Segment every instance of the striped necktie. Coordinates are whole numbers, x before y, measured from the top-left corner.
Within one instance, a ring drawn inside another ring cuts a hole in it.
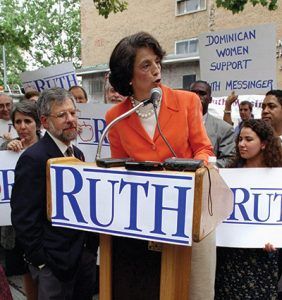
[[[74,153],[73,149],[70,145],[65,152],[67,157],[72,157]]]

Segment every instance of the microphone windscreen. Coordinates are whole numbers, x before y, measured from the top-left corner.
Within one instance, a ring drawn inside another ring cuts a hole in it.
[[[151,91],[151,94],[150,99],[153,104],[154,104],[155,101],[159,100],[162,96],[162,92],[161,88],[157,87],[155,89],[154,87]]]

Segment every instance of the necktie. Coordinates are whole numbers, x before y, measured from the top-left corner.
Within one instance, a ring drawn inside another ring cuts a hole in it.
[[[65,152],[67,157],[72,157],[74,152],[73,153],[73,149],[70,145]]]

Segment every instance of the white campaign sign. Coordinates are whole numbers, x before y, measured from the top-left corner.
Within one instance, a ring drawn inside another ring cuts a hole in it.
[[[200,67],[201,79],[207,81],[211,84],[213,96],[218,96],[229,95],[233,90],[238,94],[264,94],[268,91],[276,88],[276,36],[274,24],[264,24],[247,27],[201,34],[199,38],[200,62]]]
[[[237,100],[232,104],[231,112],[231,117],[235,127],[240,121],[241,121],[239,111],[239,104],[243,101],[248,101],[252,103],[253,104],[252,115],[253,113],[255,119],[261,119],[262,103],[265,97],[264,95],[239,95]],[[223,119],[224,112],[225,106],[225,102],[227,97],[212,97],[212,101],[209,105],[208,110],[210,114],[220,119]]]
[[[94,104],[86,103],[84,104],[77,104],[77,108],[79,111],[79,118],[78,122],[80,126],[80,131],[77,138],[77,145],[80,150],[84,153],[86,162],[94,162],[98,144],[103,131],[106,126],[105,115],[106,111],[110,109],[114,105],[108,104]],[[102,152],[102,157],[110,157],[110,146],[107,138],[103,141]]]
[[[60,64],[40,69],[33,71],[29,71],[23,72],[20,76],[22,80],[25,91],[32,90],[36,90],[40,92],[47,89],[54,87],[60,87],[65,88],[67,91],[71,86],[78,85],[78,82],[76,76],[75,70],[71,62],[68,62]]]
[[[281,183],[282,173],[282,168],[262,168],[252,169],[246,168],[242,169],[220,169],[220,174],[234,193],[234,210],[229,218],[217,228],[217,245],[231,247],[263,247],[266,242],[270,242],[277,247],[282,247],[282,187]],[[125,192],[133,188],[129,185],[121,190],[121,180],[127,181],[134,174],[137,183],[143,184],[148,181],[148,192],[146,197],[144,188],[140,185],[137,190],[143,195],[137,202],[140,213],[138,217],[138,226],[143,223],[145,207],[151,217],[154,210],[153,202],[156,189],[153,185],[167,185],[167,179],[161,176],[149,177],[150,173],[121,171],[117,174],[112,170],[98,168],[96,172],[83,170],[87,177],[80,176],[81,168],[72,168],[71,171],[64,171],[64,176],[69,176],[73,179],[68,181],[69,189],[64,192],[71,192],[74,185],[84,184],[79,193],[87,193],[79,201],[78,205],[79,210],[82,201],[89,207],[81,209],[82,214],[89,224],[83,222],[79,225],[82,230],[92,230],[94,226],[99,232],[114,234],[108,228],[95,227],[91,220],[91,213],[93,219],[93,210],[89,209],[93,202],[93,192],[89,191],[90,183],[94,184],[93,178],[97,178],[99,186],[99,194],[97,194],[97,212],[100,218],[100,211],[107,213],[100,222],[109,222],[110,203],[115,205],[115,210],[122,208],[114,215],[122,218],[124,207],[130,202],[123,197]],[[14,169],[20,154],[9,151],[0,151],[0,226],[10,225],[10,201],[12,186],[14,182]],[[191,180],[171,176],[170,180],[174,185],[187,187],[193,184]],[[72,222],[75,218],[69,199],[60,202],[69,215]],[[121,228],[124,224],[120,223],[116,234],[123,235]],[[67,186],[61,175],[61,186],[65,190]],[[172,189],[169,191],[174,194],[171,199],[176,200],[176,190]],[[114,202],[110,191],[115,186]],[[153,224],[148,223],[145,236]],[[105,176],[110,176],[111,183],[106,182]],[[123,220],[129,224],[128,215]],[[125,236],[133,235],[133,231],[125,234]],[[128,212],[128,205],[124,212]],[[74,172],[77,178],[74,180]]]
[[[73,165],[51,164],[52,225],[115,235],[182,245],[190,246],[192,242],[192,224],[194,193],[194,174],[189,173],[180,175],[164,173],[127,171],[120,169],[103,169],[88,165]]]
[[[10,202],[11,192],[14,181],[14,170],[18,159],[21,154],[10,151],[0,151],[0,226],[7,225],[11,225],[11,221],[10,214],[11,211],[10,206]]]
[[[229,218],[217,227],[217,246],[252,248],[262,248],[268,241],[277,247],[282,247],[282,185],[281,181],[282,175],[282,168],[240,168],[238,169],[220,169],[220,174],[231,189],[234,195],[234,209]]]

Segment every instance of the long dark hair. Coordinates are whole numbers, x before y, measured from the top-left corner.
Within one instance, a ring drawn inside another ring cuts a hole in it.
[[[263,162],[266,167],[282,167],[282,152],[281,139],[273,134],[274,132],[271,126],[261,119],[249,119],[251,120],[244,121],[240,127],[240,131],[236,139],[236,155],[234,160],[229,167],[242,167],[246,164],[246,159],[242,158],[240,154],[238,145],[241,132],[243,128],[249,128],[255,132],[261,141],[265,143],[265,147],[262,152],[263,156]]]

